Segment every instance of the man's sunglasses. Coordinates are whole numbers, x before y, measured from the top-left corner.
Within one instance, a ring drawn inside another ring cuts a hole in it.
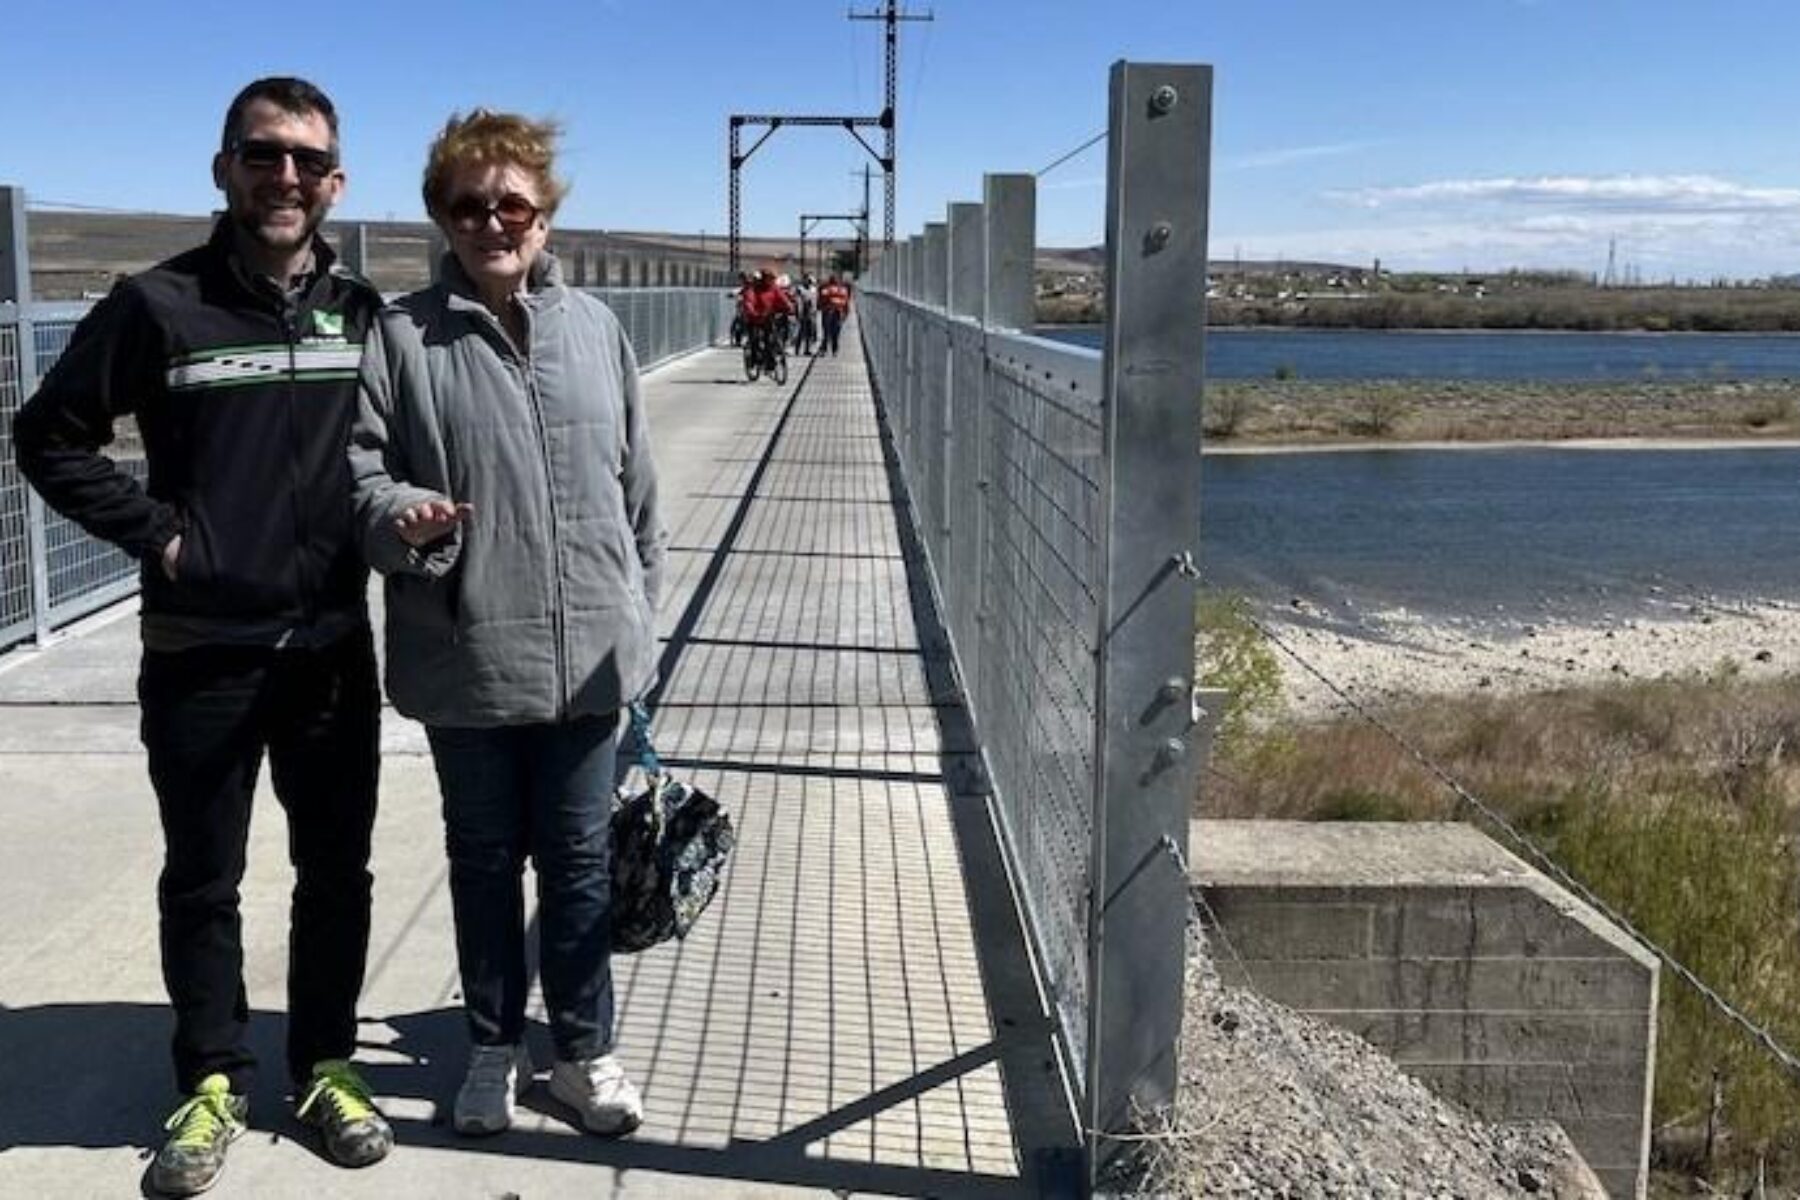
[[[518,234],[531,227],[541,213],[540,209],[522,194],[510,193],[493,202],[471,195],[462,196],[448,203],[445,213],[452,227],[463,232],[476,232],[485,228],[491,218],[497,219],[503,230],[512,234]]]
[[[248,139],[237,142],[232,151],[238,162],[249,169],[259,171],[277,171],[285,158],[292,158],[297,173],[311,180],[322,180],[337,169],[337,159],[331,151],[301,146],[288,146],[278,142],[259,139]]]

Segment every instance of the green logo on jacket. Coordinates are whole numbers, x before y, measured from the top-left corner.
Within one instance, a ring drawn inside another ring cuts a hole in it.
[[[342,338],[344,334],[344,314],[321,311],[314,311],[313,316],[314,333],[321,336]]]

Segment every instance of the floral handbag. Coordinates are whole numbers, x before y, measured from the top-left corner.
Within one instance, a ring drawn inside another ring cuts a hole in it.
[[[635,742],[636,764],[642,767],[647,786],[632,794],[622,787],[614,796],[610,826],[612,951],[633,954],[674,937],[684,938],[713,898],[719,886],[725,862],[736,841],[731,819],[713,798],[697,788],[677,780],[663,768],[651,742],[649,714],[640,703],[629,708],[628,748]]]

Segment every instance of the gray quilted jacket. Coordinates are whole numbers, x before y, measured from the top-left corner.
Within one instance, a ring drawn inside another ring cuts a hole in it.
[[[551,721],[617,710],[652,687],[657,671],[653,622],[665,549],[635,358],[616,316],[600,300],[564,287],[555,259],[545,253],[535,262],[525,303],[529,330],[525,352],[516,351],[451,255],[445,258],[441,282],[385,307],[369,334],[361,367],[359,412],[349,448],[358,526],[368,563],[386,576],[387,689],[397,710],[430,725],[489,726]],[[413,549],[394,530],[394,519],[405,507],[434,495],[473,505],[473,515],[451,535],[428,547]]]

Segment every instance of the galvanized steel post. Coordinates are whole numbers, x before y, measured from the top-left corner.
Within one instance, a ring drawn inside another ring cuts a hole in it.
[[[917,429],[918,401],[920,392],[919,361],[921,353],[918,321],[906,321],[906,333],[903,346],[903,425],[904,445],[909,461],[913,460],[913,440]],[[908,278],[907,298],[915,303],[924,303],[925,239],[922,233],[909,238],[905,246]]]
[[[25,190],[21,187],[0,187],[0,302],[13,302],[18,314],[15,337],[17,379],[21,406],[37,390],[36,340],[31,310],[32,296]],[[31,580],[31,613],[33,641],[41,647],[51,636],[46,509],[35,488],[25,487],[26,550]]]
[[[346,268],[360,275],[368,274],[367,255],[367,228],[364,223],[359,222],[342,227],[339,238],[338,255],[341,262]]]
[[[980,560],[983,532],[980,518],[982,501],[980,460],[985,437],[982,417],[986,388],[985,363],[959,377],[956,366],[960,356],[953,327],[952,345],[946,356],[946,417],[943,443],[945,571],[957,576],[957,587],[972,589],[978,597],[983,591]],[[981,203],[960,202],[949,204],[949,309],[951,314],[985,325],[985,217]],[[968,637],[957,649],[970,701],[979,693],[980,637]],[[979,603],[959,598],[954,607],[963,611],[979,611]],[[984,360],[985,344],[976,340],[970,349],[980,348]]]
[[[985,266],[985,248],[983,206],[978,203],[958,202],[949,205],[949,311],[954,315],[970,317],[979,323],[986,323],[983,277]]]
[[[948,205],[945,241],[945,307],[947,315],[972,317],[979,323],[981,302],[979,275],[983,256],[980,247],[982,224],[980,204],[959,202]],[[955,539],[953,514],[957,507],[954,463],[956,438],[972,434],[973,421],[965,421],[973,397],[958,397],[956,389],[956,352],[954,328],[946,322],[942,384],[941,442],[937,450],[940,478],[940,532],[944,570],[957,560],[951,544]]]
[[[439,282],[441,269],[441,260],[448,251],[448,243],[441,229],[434,223],[429,228],[426,245],[428,279],[433,283]]]
[[[1035,325],[1035,177],[1028,174],[990,174],[984,177],[986,323],[993,327],[1030,332]]]
[[[1193,744],[1195,563],[1199,537],[1199,407],[1202,379],[1212,69],[1202,66],[1117,62],[1111,70],[1106,222],[1108,299],[1104,363],[1102,537],[1106,575],[1099,611],[1100,666],[1089,921],[1090,1019],[1084,1119],[1095,1169],[1114,1156],[1134,1113],[1171,1104],[1176,1089],[1176,1051],[1183,1005],[1187,889],[1186,836],[1200,748]]]
[[[941,309],[946,305],[948,286],[948,240],[946,224],[942,222],[931,222],[926,224],[924,231],[924,293],[920,298],[923,303]]]

